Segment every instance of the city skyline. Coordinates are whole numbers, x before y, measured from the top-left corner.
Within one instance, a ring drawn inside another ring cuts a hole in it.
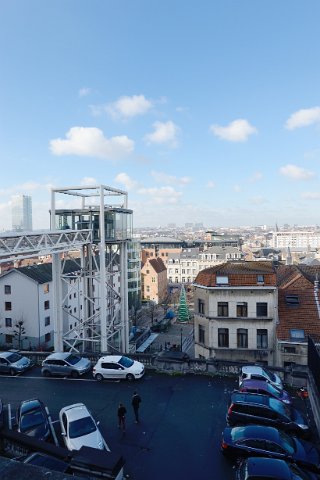
[[[1,123],[0,128],[0,152],[2,167],[0,186],[0,230],[11,230],[11,197],[17,194],[32,195],[34,209],[33,220],[34,228],[49,228],[50,188],[80,185],[104,184],[128,191],[129,207],[134,210],[134,227],[194,223],[218,227],[249,225],[318,224],[320,159],[320,104],[318,90],[320,71],[317,35],[320,4],[314,0],[308,1],[308,7],[297,1],[227,2],[205,1],[200,3],[164,0],[160,3],[117,1],[70,1],[62,8],[54,2],[6,0],[0,4],[0,32],[2,71],[0,82]]]

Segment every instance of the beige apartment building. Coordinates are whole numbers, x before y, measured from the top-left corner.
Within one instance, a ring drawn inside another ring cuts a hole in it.
[[[167,294],[167,288],[168,284],[167,279],[167,270],[163,260],[159,257],[155,258],[148,258],[144,264],[141,270],[141,282],[142,300],[148,301],[149,300],[154,302],[158,304],[162,302],[165,298]]]

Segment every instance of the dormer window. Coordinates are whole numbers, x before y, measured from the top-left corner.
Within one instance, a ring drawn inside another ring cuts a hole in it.
[[[229,281],[228,276],[225,276],[217,275],[216,280],[216,284],[219,285],[228,285],[229,283]]]
[[[264,284],[264,275],[257,275],[257,284]]]
[[[290,329],[290,336],[292,340],[305,340],[305,333],[303,329]]]

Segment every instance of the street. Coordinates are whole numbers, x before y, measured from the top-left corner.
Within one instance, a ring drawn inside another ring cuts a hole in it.
[[[58,434],[58,440],[63,446],[59,432],[58,415],[61,407],[82,401],[89,409],[96,420],[100,421],[100,429],[110,449],[121,453],[126,460],[125,471],[132,480],[144,480],[214,478],[218,480],[230,480],[234,478],[234,468],[220,453],[220,445],[221,433],[225,426],[225,417],[229,395],[236,386],[236,380],[213,378],[198,376],[172,376],[147,373],[143,379],[134,383],[122,382],[97,382],[91,378],[90,374],[80,380],[45,378],[41,377],[39,368],[34,368],[23,376],[17,377],[0,376],[0,388],[2,401],[6,404],[10,403],[13,416],[17,406],[22,399],[39,398],[48,406]],[[131,401],[134,390],[138,391],[143,400],[140,409],[141,423],[135,424]],[[127,408],[126,432],[119,431],[117,421],[117,407],[121,401]]]

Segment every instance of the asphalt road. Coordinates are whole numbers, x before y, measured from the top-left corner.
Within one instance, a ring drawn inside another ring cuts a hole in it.
[[[225,416],[230,393],[237,385],[236,380],[213,378],[201,376],[172,376],[147,373],[143,379],[132,383],[124,381],[98,383],[89,376],[78,380],[45,378],[40,376],[40,369],[36,368],[18,377],[0,376],[0,394],[4,404],[11,403],[13,415],[17,406],[22,399],[40,398],[49,408],[53,421],[57,421],[60,409],[64,406],[83,401],[91,411],[96,420],[100,421],[100,429],[111,450],[121,452],[126,461],[125,472],[133,480],[182,480],[205,479],[225,480],[234,479],[234,467],[220,453],[220,444],[221,434],[225,426]],[[142,402],[140,409],[141,423],[135,424],[130,400],[135,389],[139,392]],[[120,401],[127,407],[127,424],[125,433],[119,431],[117,423],[117,408]]]

